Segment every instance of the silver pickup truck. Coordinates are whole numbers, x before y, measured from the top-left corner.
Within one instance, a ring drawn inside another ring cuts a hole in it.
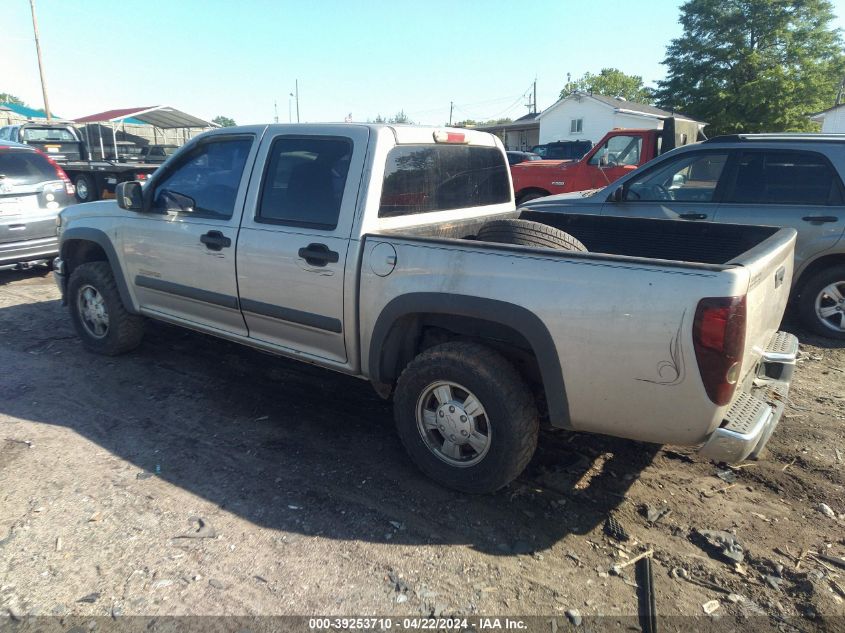
[[[397,432],[416,466],[442,484],[468,492],[492,492],[518,477],[535,450],[540,425],[677,445],[700,446],[704,456],[729,463],[759,454],[780,419],[797,353],[796,337],[777,331],[789,294],[795,239],[794,229],[517,212],[503,145],[492,135],[466,130],[349,124],[253,126],[218,130],[197,137],[168,159],[147,183],[123,183],[116,200],[70,206],[59,217],[60,249],[54,272],[78,334],[87,350],[113,356],[131,350],[142,341],[144,318],[158,319],[369,380],[383,397],[393,397]]]

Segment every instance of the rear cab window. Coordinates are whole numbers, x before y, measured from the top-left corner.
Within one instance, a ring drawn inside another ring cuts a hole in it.
[[[386,160],[385,172],[378,214],[379,218],[386,218],[432,212],[501,204],[510,202],[511,196],[507,162],[503,153],[496,147],[464,145],[430,144],[399,145],[390,150]]]
[[[61,128],[39,128],[29,127],[24,129],[23,134],[24,141],[62,141],[73,142],[77,141],[76,137],[72,134],[70,130]]]

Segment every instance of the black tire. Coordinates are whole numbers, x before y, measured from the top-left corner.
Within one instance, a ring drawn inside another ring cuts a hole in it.
[[[529,191],[521,194],[517,197],[516,202],[517,206],[520,206],[524,204],[529,201],[540,198],[545,197],[552,194],[541,191],[533,190],[535,191]]]
[[[95,201],[100,198],[95,179],[89,175],[85,174],[79,174],[74,178],[74,183],[76,190],[76,199],[83,203]]]
[[[483,225],[476,236],[476,240],[490,242],[541,247],[581,252],[588,252],[586,246],[573,236],[565,232],[538,222],[519,219],[504,219],[489,222]]]
[[[450,342],[435,346],[418,355],[403,371],[398,381],[394,398],[394,413],[398,434],[412,460],[423,473],[444,486],[468,493],[488,493],[496,491],[514,480],[524,469],[536,450],[539,425],[537,408],[529,387],[510,362],[497,352],[480,344],[468,342]],[[476,464],[461,466],[449,464],[432,449],[417,422],[417,411],[421,401],[432,386],[439,381],[447,381],[463,387],[477,399],[486,414],[482,418],[490,446]]]
[[[91,262],[79,265],[73,271],[68,282],[67,301],[74,327],[85,348],[99,354],[113,356],[125,353],[137,347],[143,338],[143,318],[129,313],[123,304],[108,262]],[[88,287],[92,288],[101,297],[108,319],[108,323],[103,334],[98,337],[92,331],[92,326],[87,324],[81,312],[80,303],[80,292]]]
[[[800,291],[800,296],[798,302],[798,311],[802,324],[809,330],[821,336],[845,341],[845,329],[834,329],[835,322],[830,324],[816,313],[816,301],[822,293],[824,289],[836,283],[841,288],[845,288],[845,266],[840,265],[822,270],[807,279]],[[823,301],[822,307],[836,307],[836,303],[828,298]],[[839,304],[839,308],[845,311],[845,304]]]

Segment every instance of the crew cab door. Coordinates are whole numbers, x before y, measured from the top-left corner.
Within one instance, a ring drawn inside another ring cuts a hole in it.
[[[829,159],[823,154],[811,151],[772,149],[749,149],[738,153],[737,159],[729,169],[728,181],[716,220],[725,223],[781,226],[795,228],[798,233],[795,251],[795,263],[796,279],[806,262],[835,245],[845,231],[845,202],[843,198],[843,185]]]
[[[259,186],[251,188],[241,228],[237,252],[237,276],[241,306],[250,337],[286,350],[340,363],[346,363],[344,301],[356,299],[344,297],[347,255],[369,134],[367,127],[342,126],[313,128],[280,126],[271,128],[261,144],[257,163],[265,166]],[[349,275],[357,274],[351,265]]]
[[[727,150],[697,150],[680,154],[651,165],[622,183],[622,200],[616,201],[611,198],[603,204],[602,215],[625,217],[698,221],[713,221],[717,214],[719,194],[721,190],[725,168],[729,154]]]
[[[152,206],[149,212],[131,213],[123,227],[123,243],[127,280],[133,287],[142,311],[234,334],[246,335],[246,328],[238,304],[235,268],[235,245],[249,177],[249,170],[244,168],[253,162],[257,144],[253,134],[210,135],[186,148],[164,172],[157,173],[147,186]]]

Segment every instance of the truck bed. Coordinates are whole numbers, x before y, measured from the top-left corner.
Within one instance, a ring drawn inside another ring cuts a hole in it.
[[[678,263],[724,266],[740,257],[776,233],[779,228],[769,227],[689,222],[685,221],[608,217],[593,215],[555,214],[532,211],[516,211],[496,218],[519,218],[537,222],[563,230],[580,240],[592,254],[642,258],[648,258],[653,265],[655,259]],[[485,216],[462,221],[421,225],[388,231],[393,236],[450,239],[474,239],[481,226],[492,218]]]
[[[763,353],[777,331],[785,305],[791,276],[795,233],[793,229],[593,216],[562,215],[515,211],[365,234],[367,243],[387,242],[395,251],[396,272],[380,277],[368,254],[363,257],[361,278],[362,334],[375,330],[369,316],[382,313],[393,299],[407,294],[409,286],[428,293],[425,305],[455,305],[455,296],[466,302],[477,298],[499,302],[487,312],[492,315],[507,309],[529,310],[549,330],[563,382],[564,414],[558,417],[550,406],[552,425],[660,443],[688,445],[704,442],[724,420],[728,406],[715,406],[705,392],[694,350],[693,324],[699,302],[706,297],[744,297],[748,319],[736,396],[750,390]],[[475,241],[475,236],[484,222],[510,217],[536,221],[565,230],[583,242],[591,252],[587,253]],[[531,320],[514,319],[513,327],[527,337],[533,332]],[[369,350],[371,342],[364,334],[361,348]]]

